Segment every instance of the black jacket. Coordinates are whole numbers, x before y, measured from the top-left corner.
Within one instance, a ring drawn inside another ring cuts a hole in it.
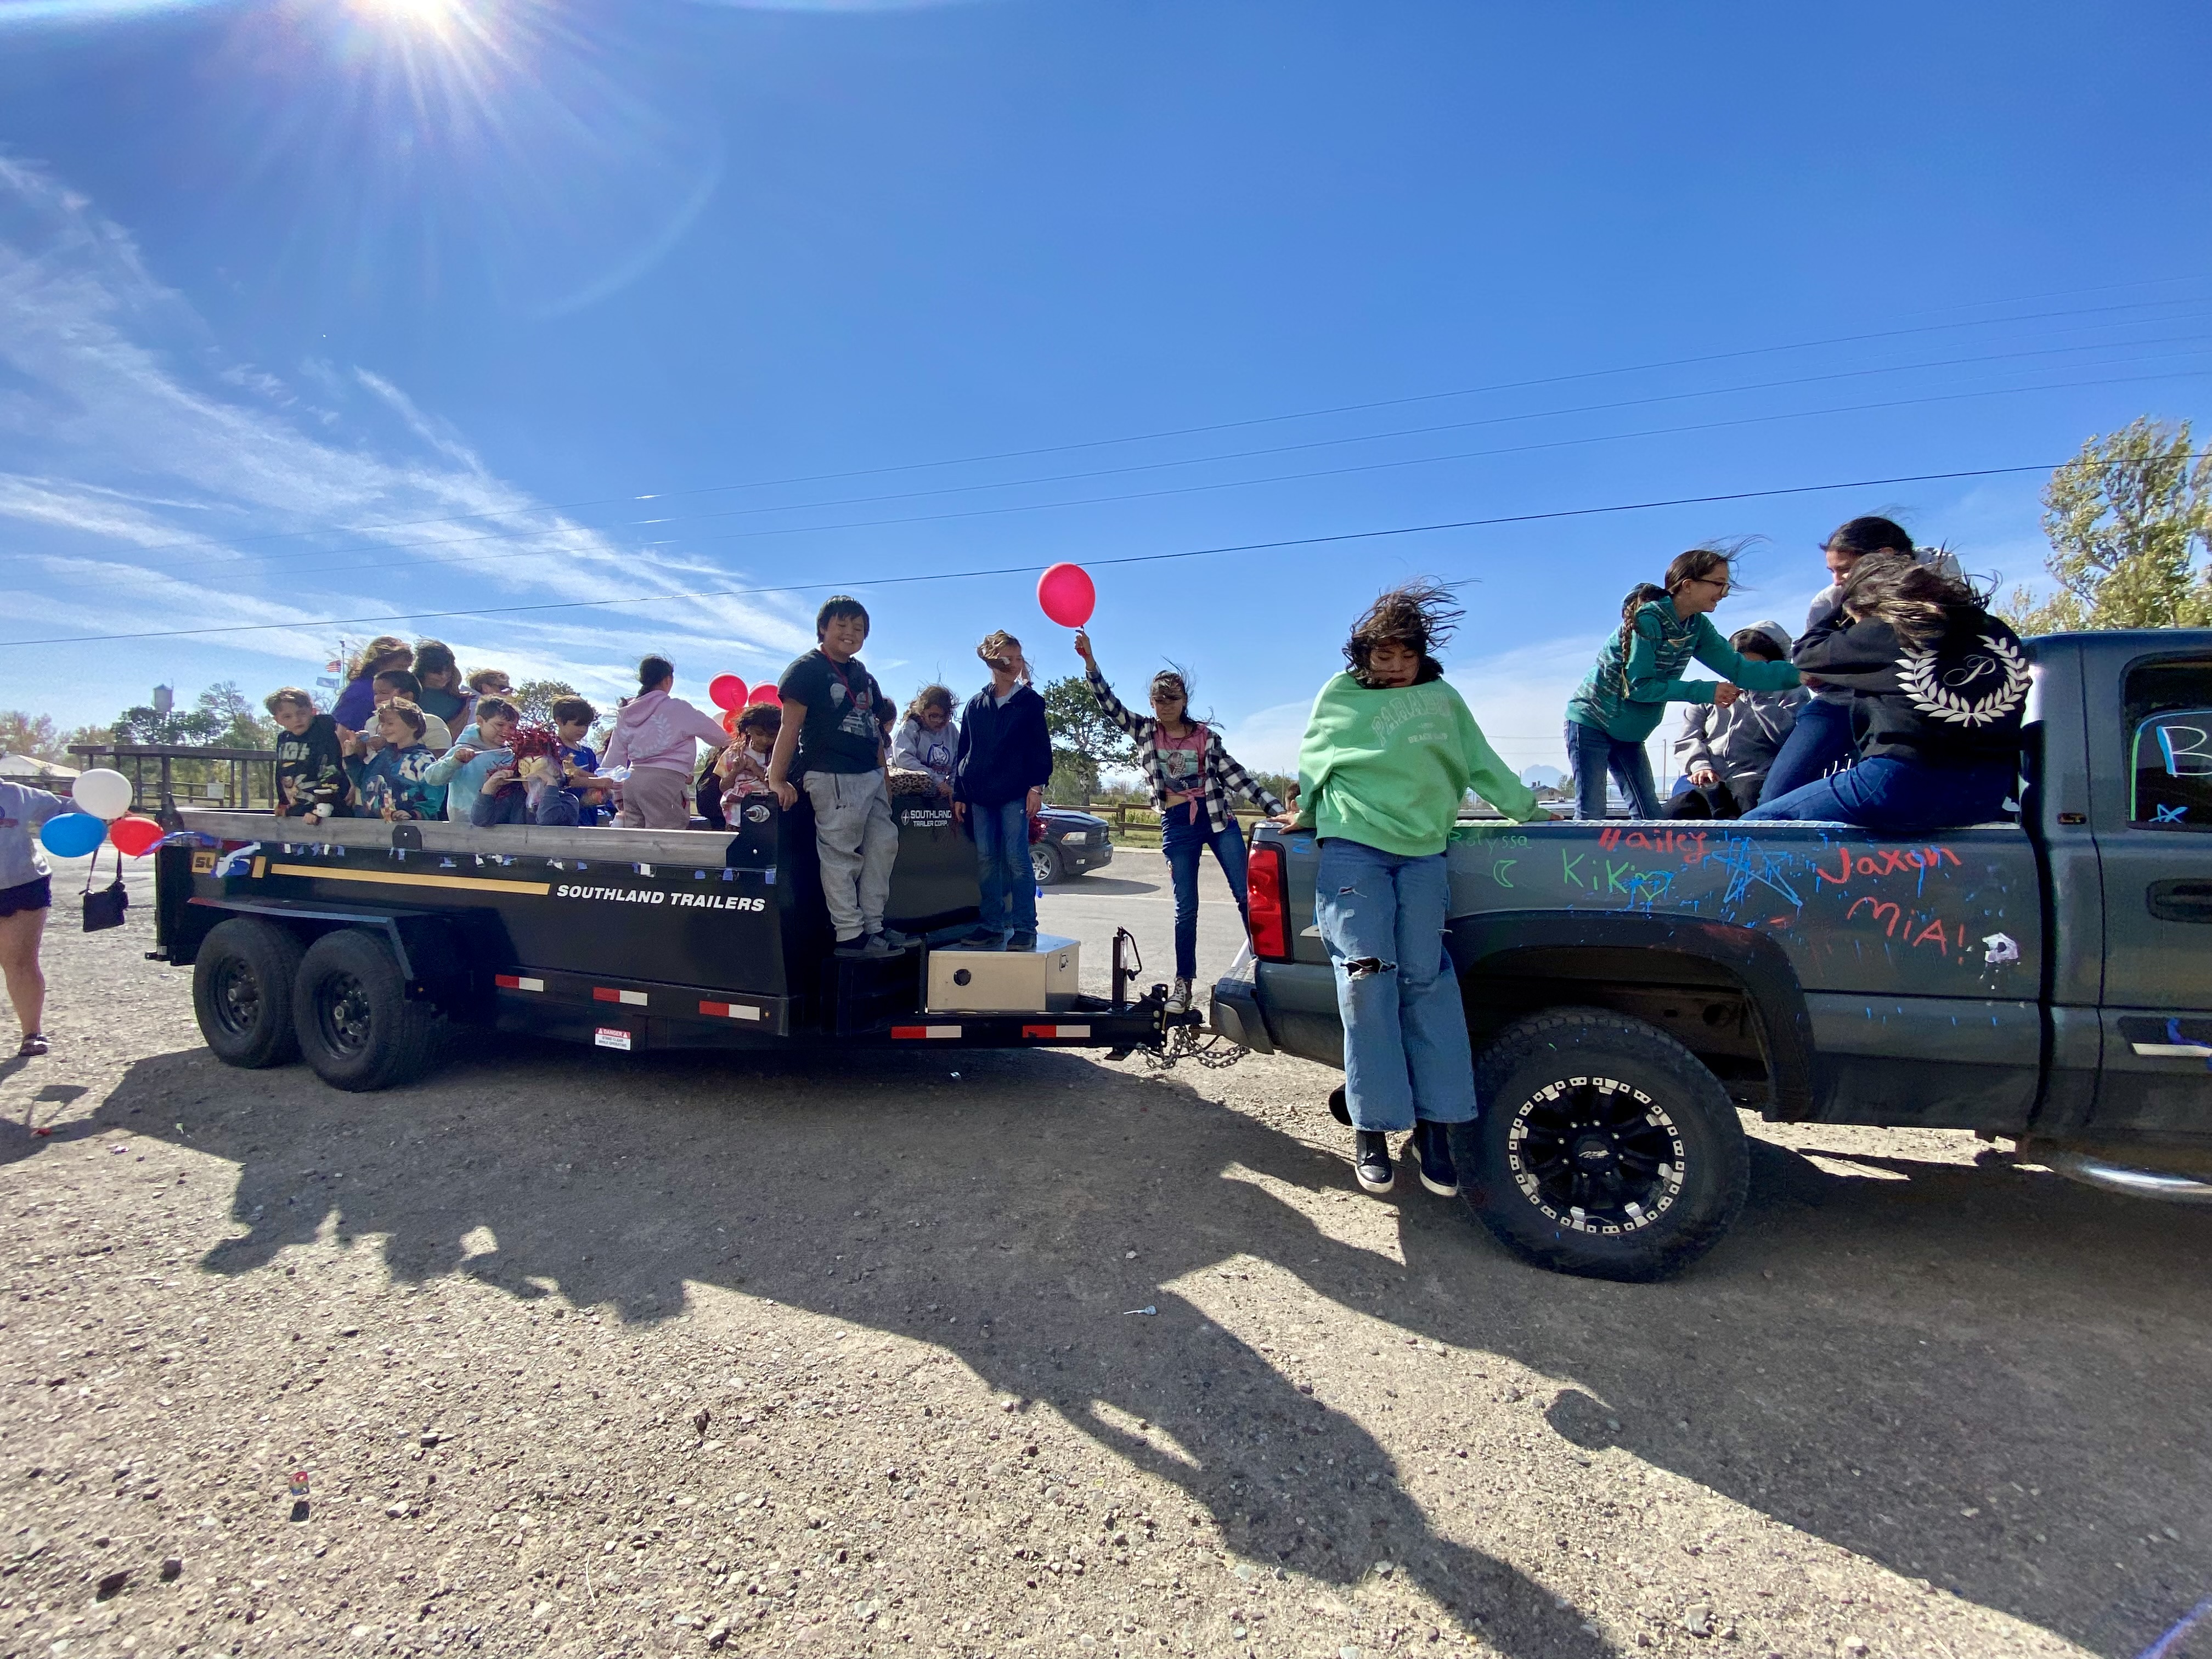
[[[2029,667],[2019,639],[2002,622],[1978,610],[1955,613],[1950,629],[1926,650],[1909,650],[1889,623],[1874,620],[1841,623],[1824,638],[1800,646],[1792,659],[1802,672],[1853,691],[1853,728],[1862,757],[1888,756],[1952,768],[2016,763],[2029,681]]]
[[[1053,757],[1043,698],[1030,687],[1018,687],[1001,708],[987,688],[971,699],[962,715],[953,780],[955,799],[988,808],[1024,799],[1030,788],[1047,784],[1053,771]]]
[[[351,793],[336,723],[330,714],[318,714],[302,734],[279,732],[275,773],[277,813],[283,817],[304,817],[319,805],[331,807],[342,815]]]

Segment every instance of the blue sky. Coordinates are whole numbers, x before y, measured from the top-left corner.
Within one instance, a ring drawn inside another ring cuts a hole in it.
[[[1431,523],[2056,461],[2136,415],[2202,416],[2212,367],[2212,177],[2201,164],[2208,10],[2148,3],[2126,16],[2045,5],[1667,8],[1042,0],[914,6],[390,0],[0,2],[0,704],[89,721],[170,683],[311,681],[344,618],[776,587],[786,592],[350,626],[448,638],[465,660],[616,694],[641,651],[666,650],[695,697],[714,672],[765,678],[805,645],[828,584],[861,592],[878,620],[868,658],[895,695],[939,674],[968,690],[981,633],[1011,627],[1048,674],[1077,665],[1022,574],[890,586],[887,578],[1079,560],[1097,567],[1101,660],[1133,687],[1165,656],[1184,662],[1249,764],[1284,765],[1350,618],[1381,586],[1414,574],[1471,580],[1453,674],[1509,759],[1558,763],[1559,709],[1632,585],[1705,538],[1761,534],[1723,623],[1802,617],[1823,532],[1851,513],[1887,509],[2010,582],[2039,572],[2035,473],[1887,485],[1108,567],[1105,559]],[[265,630],[61,646],[6,641],[240,625]]]

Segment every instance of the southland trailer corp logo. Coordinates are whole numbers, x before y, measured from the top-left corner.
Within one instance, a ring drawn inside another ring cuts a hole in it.
[[[763,897],[659,889],[629,889],[571,884],[556,884],[551,896],[607,902],[666,905],[671,907],[760,913],[768,908]]]

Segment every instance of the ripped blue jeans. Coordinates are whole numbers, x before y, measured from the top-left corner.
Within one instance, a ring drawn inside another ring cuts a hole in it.
[[[1449,888],[1444,854],[1414,857],[1395,854],[1338,836],[1322,845],[1317,876],[1316,920],[1332,961],[1344,1034],[1347,1099],[1354,1127],[1371,1131],[1407,1131],[1419,1120],[1443,1123],[1467,1121],[1477,1115],[1470,1046],[1460,990],[1444,940]]]

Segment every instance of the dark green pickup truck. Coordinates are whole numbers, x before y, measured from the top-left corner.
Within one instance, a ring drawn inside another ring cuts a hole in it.
[[[1717,1243],[1744,1202],[1749,1164],[1738,1106],[1774,1121],[1961,1128],[2016,1140],[2023,1155],[2101,1186],[2175,1200],[2212,1200],[2212,629],[2052,635],[2036,640],[2017,818],[1902,842],[1831,824],[1462,822],[1449,849],[1452,899],[1448,935],[1474,1041],[1481,1117],[1454,1138],[1466,1202],[1501,1241],[1542,1266],[1638,1280],[1674,1273]],[[1252,849],[1253,951],[1213,990],[1213,1029],[1249,1048],[1342,1065],[1334,975],[1313,920],[1318,849],[1310,835],[1262,827]]]

